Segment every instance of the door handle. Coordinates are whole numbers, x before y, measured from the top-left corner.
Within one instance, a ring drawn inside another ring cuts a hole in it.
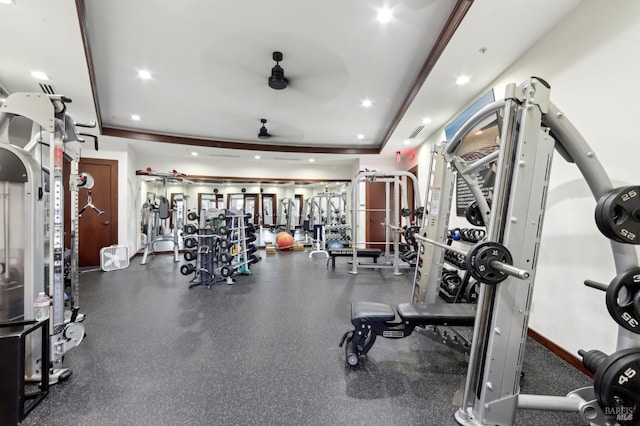
[[[106,221],[101,223],[104,225],[108,225],[111,223],[108,221]]]

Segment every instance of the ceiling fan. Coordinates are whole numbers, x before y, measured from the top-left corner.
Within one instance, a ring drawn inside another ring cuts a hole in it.
[[[284,75],[284,70],[279,64],[283,59],[283,54],[278,51],[274,51],[272,55],[273,60],[276,61],[276,65],[271,69],[271,75],[268,79],[268,84],[272,89],[281,90],[286,88],[288,84],[288,79]]]
[[[263,126],[259,129],[258,138],[261,139],[269,139],[271,136],[271,134],[269,134],[267,129],[265,126],[265,125],[267,122],[267,120],[263,118],[260,120]]]

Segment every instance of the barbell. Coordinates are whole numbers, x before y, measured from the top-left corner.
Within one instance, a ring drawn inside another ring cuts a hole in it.
[[[416,233],[413,237],[417,240],[443,248],[465,256],[467,269],[473,278],[483,283],[490,284],[496,284],[506,279],[508,275],[524,280],[530,278],[530,271],[512,266],[513,260],[511,255],[506,247],[499,243],[490,241],[479,243],[473,246],[470,251],[465,251],[425,237]]]

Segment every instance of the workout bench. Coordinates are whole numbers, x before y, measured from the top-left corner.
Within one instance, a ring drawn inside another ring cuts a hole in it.
[[[416,327],[433,326],[473,326],[476,314],[476,306],[471,304],[417,303],[403,303],[398,305],[395,311],[390,305],[374,302],[361,302],[351,303],[351,322],[355,328],[345,333],[339,345],[341,348],[346,341],[345,354],[347,363],[352,366],[358,365],[360,355],[366,355],[375,342],[377,336],[396,339],[409,336]],[[396,321],[396,313],[400,319]]]
[[[349,248],[344,249],[332,249],[328,250],[329,257],[327,261],[327,267],[330,259],[332,268],[335,268],[335,263],[336,257],[353,257],[353,249]],[[366,257],[373,258],[373,263],[377,263],[377,259],[382,255],[382,250],[378,249],[370,248],[365,248],[361,249],[357,249],[357,258]]]

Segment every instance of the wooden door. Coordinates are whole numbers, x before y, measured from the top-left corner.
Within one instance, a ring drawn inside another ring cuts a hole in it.
[[[386,230],[381,224],[387,221],[385,210],[386,204],[386,183],[382,182],[366,182],[366,242],[378,242],[376,243],[367,243],[366,248],[378,248],[384,251],[385,247],[384,243]]]
[[[100,266],[100,249],[118,243],[118,184],[117,180],[118,170],[118,162],[114,160],[109,160],[82,158],[79,165],[79,172],[89,173],[93,178],[95,183],[91,190],[83,189],[79,191],[78,198],[79,209],[86,205],[90,190],[93,204],[105,213],[99,216],[93,209],[87,209],[79,219],[79,266]]]

